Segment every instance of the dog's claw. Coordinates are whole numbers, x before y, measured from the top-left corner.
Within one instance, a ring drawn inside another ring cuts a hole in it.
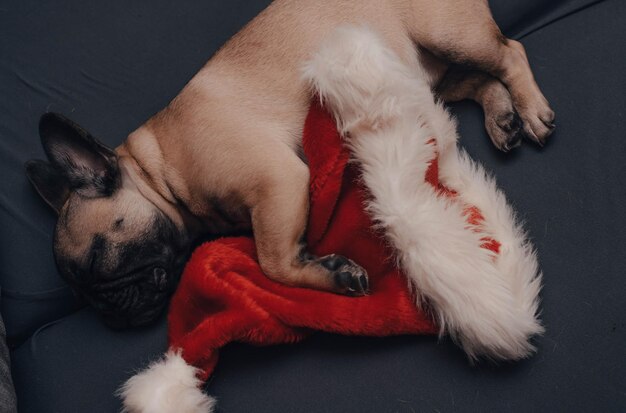
[[[339,255],[331,255],[320,259],[320,264],[331,272],[335,286],[336,292],[343,294],[354,296],[360,296],[369,294],[369,283],[366,271],[351,260]]]
[[[361,273],[362,270],[359,266],[358,271],[354,272],[345,271],[341,273],[341,277],[335,279],[336,284],[339,289],[345,289],[345,292],[349,295],[358,296],[365,295],[369,294],[367,276],[363,273]]]
[[[517,113],[514,111],[510,111],[497,117],[491,117],[486,120],[486,127],[491,138],[496,147],[503,152],[507,153],[521,144],[523,134],[522,129],[523,124]]]
[[[365,291],[369,291],[369,286],[368,279],[365,275],[361,275],[361,276],[359,279],[359,280]]]

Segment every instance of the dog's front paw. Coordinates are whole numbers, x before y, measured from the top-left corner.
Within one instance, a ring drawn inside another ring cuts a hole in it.
[[[361,296],[369,294],[369,281],[367,272],[353,261],[340,255],[333,254],[319,259],[319,264],[329,271],[333,281],[336,292],[342,294],[353,296]]]

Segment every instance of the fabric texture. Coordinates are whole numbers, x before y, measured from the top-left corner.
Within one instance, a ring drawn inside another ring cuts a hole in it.
[[[372,197],[361,178],[357,161],[349,164],[348,150],[337,131],[334,118],[314,100],[304,127],[304,152],[310,163],[311,210],[306,242],[310,251],[319,256],[337,253],[349,256],[361,264],[369,274],[370,295],[354,298],[315,290],[289,287],[270,280],[262,271],[256,257],[253,238],[225,238],[204,244],[195,251],[186,267],[169,309],[169,328],[170,352],[162,359],[129,380],[122,388],[126,409],[135,412],[174,412],[178,406],[186,405],[189,412],[212,411],[215,400],[200,393],[194,375],[206,382],[216,365],[220,348],[230,343],[241,342],[256,345],[295,343],[310,335],[313,330],[352,335],[385,336],[407,334],[432,334],[443,331],[432,320],[429,312],[418,306],[419,301],[406,276],[397,266],[396,253],[366,212],[367,199]],[[413,179],[421,179],[433,189],[432,196],[445,198],[444,208],[461,203],[458,211],[463,222],[461,229],[477,235],[476,248],[488,251],[493,262],[499,261],[501,248],[515,252],[515,245],[503,245],[491,236],[493,228],[476,206],[464,204],[462,194],[445,186],[439,179],[439,142],[445,142],[434,137],[422,140],[411,135],[412,143],[433,156]],[[456,146],[453,142],[446,150],[456,153]],[[448,223],[432,222],[445,230]],[[475,299],[486,300],[490,297],[471,296]],[[533,278],[536,265],[529,268]],[[507,312],[510,308],[502,307],[500,311]]]
[[[17,412],[16,399],[15,390],[13,384],[10,367],[10,357],[8,348],[6,344],[6,331],[1,315],[0,318],[0,413],[13,413]]]
[[[215,400],[201,393],[193,376],[206,381],[216,366],[219,348],[234,341],[260,345],[300,342],[312,329],[343,334],[380,336],[445,332],[457,339],[472,360],[480,356],[516,359],[527,357],[533,348],[527,340],[543,331],[537,319],[540,279],[535,256],[502,195],[480,167],[457,149],[455,123],[435,99],[417,60],[410,67],[389,50],[377,33],[361,27],[345,27],[332,32],[306,66],[303,73],[320,96],[312,102],[303,130],[303,149],[310,168],[310,209],[306,248],[319,257],[335,253],[350,256],[369,273],[370,295],[354,298],[308,289],[289,287],[273,281],[264,274],[255,255],[253,238],[220,239],[198,248],[187,265],[169,309],[170,350],[166,356],[126,382],[121,391],[127,411],[173,413],[175,406],[187,405],[190,411],[212,410]],[[332,109],[333,117],[319,106],[323,100]],[[354,159],[348,167],[348,147]],[[445,324],[436,327],[430,317]],[[482,209],[466,201],[475,201]]]
[[[310,289],[292,288],[270,280],[259,267],[252,238],[220,239],[198,248],[187,265],[169,308],[170,348],[180,351],[188,363],[201,369],[205,380],[216,365],[218,348],[235,341],[259,345],[297,342],[305,336],[304,328],[342,334],[382,336],[444,331],[460,341],[469,357],[524,358],[532,351],[528,337],[543,331],[536,319],[540,281],[535,254],[517,226],[504,198],[482,170],[457,149],[455,123],[435,101],[417,60],[411,68],[392,53],[375,32],[357,27],[346,27],[331,33],[306,66],[305,75],[320,94],[313,102],[303,129],[303,146],[310,172],[310,209],[306,240],[307,249],[315,255],[341,254],[355,260],[369,273],[370,296],[353,298]],[[333,117],[320,107],[318,99],[333,109]],[[466,201],[471,199],[489,213],[486,220],[482,210]],[[438,327],[428,320],[432,317],[445,324]],[[429,313],[419,310],[427,304]],[[455,183],[452,189],[443,182]],[[344,140],[337,131],[339,123]],[[440,181],[440,171],[447,180]]]
[[[371,295],[355,298],[309,289],[289,287],[270,280],[258,265],[253,238],[226,238],[205,244],[196,250],[187,266],[169,308],[169,335],[171,348],[180,348],[187,362],[202,369],[206,380],[216,364],[219,348],[233,341],[262,345],[298,342],[314,330],[354,335],[383,336],[405,334],[432,334],[439,331],[428,315],[416,308],[416,300],[409,290],[406,278],[396,269],[393,251],[388,247],[382,233],[376,232],[364,209],[366,191],[358,181],[357,165],[347,165],[349,155],[341,140],[332,117],[315,103],[311,109],[304,131],[304,147],[311,169],[311,211],[307,235],[308,250],[319,256],[335,253],[350,257],[365,268],[370,277]],[[434,186],[438,186],[435,161],[425,178]]]
[[[626,411],[624,357],[626,298],[626,236],[625,147],[626,69],[625,2],[621,0],[489,0],[495,18],[505,35],[522,40],[538,83],[557,115],[557,128],[546,147],[540,150],[528,143],[505,156],[494,149],[485,132],[483,114],[472,101],[450,105],[457,118],[461,145],[493,175],[519,214],[540,254],[539,258],[544,274],[541,315],[547,332],[536,340],[538,355],[522,363],[469,366],[463,352],[449,340],[428,336],[369,338],[318,333],[297,344],[259,347],[234,343],[223,348],[209,387],[223,412],[316,412],[507,411]],[[187,2],[119,0],[105,2],[22,0],[0,5],[0,261],[1,309],[11,350],[11,365],[20,412],[118,412],[122,402],[113,394],[119,385],[168,350],[165,316],[154,327],[121,333],[103,327],[95,313],[78,302],[56,272],[51,249],[55,216],[31,188],[22,169],[25,160],[44,157],[37,133],[37,121],[43,112],[54,111],[68,115],[108,145],[116,146],[135,128],[168,103],[209,58],[233,34],[269,4],[269,0],[191,1]]]

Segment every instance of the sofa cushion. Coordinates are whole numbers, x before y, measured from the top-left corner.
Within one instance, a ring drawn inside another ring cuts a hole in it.
[[[543,318],[548,332],[537,340],[538,354],[525,362],[495,367],[485,363],[471,368],[460,351],[445,339],[439,345],[433,337],[406,337],[375,339],[318,335],[299,345],[263,348],[235,345],[225,349],[209,387],[223,411],[379,412],[384,411],[530,411],[625,411],[626,403],[622,393],[626,380],[623,352],[626,333],[623,317],[626,312],[626,237],[625,144],[626,72],[626,3],[620,0],[592,1],[492,0],[495,19],[509,36],[521,36],[538,82],[557,114],[557,130],[543,151],[528,143],[505,157],[493,148],[484,131],[481,109],[469,102],[452,105],[459,122],[462,145],[497,176],[497,180],[524,220],[537,248],[544,273]],[[114,332],[101,325],[91,310],[81,308],[55,270],[50,248],[54,216],[28,185],[21,166],[26,159],[44,157],[37,135],[37,118],[47,110],[66,113],[111,146],[165,105],[224,41],[270,1],[192,1],[181,3],[154,0],[149,4],[117,0],[105,2],[23,0],[4,6],[0,16],[0,171],[0,282],[2,289],[2,311],[11,343],[14,378],[21,412],[116,411],[121,406],[113,393],[119,384],[166,348],[165,321],[145,330]]]
[[[1,315],[0,318],[0,413],[11,413],[16,411],[16,403],[17,403],[10,366],[10,359],[9,350],[6,344],[6,334],[4,325]]]

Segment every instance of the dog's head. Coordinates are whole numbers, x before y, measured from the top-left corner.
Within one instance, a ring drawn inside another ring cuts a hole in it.
[[[34,160],[27,162],[26,167],[28,177],[40,195],[59,214],[54,236],[54,253],[57,266],[63,278],[99,312],[108,325],[118,328],[143,325],[153,321],[167,305],[169,298],[176,286],[190,247],[190,240],[184,225],[176,224],[170,215],[146,197],[124,169],[116,152],[99,142],[83,129],[63,116],[49,113],[42,116],[39,127],[42,143],[49,162]]]

